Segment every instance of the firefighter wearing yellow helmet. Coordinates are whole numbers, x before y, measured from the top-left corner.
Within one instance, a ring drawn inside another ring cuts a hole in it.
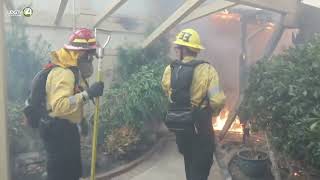
[[[199,34],[194,29],[184,29],[176,36],[176,40],[173,42],[177,59],[167,66],[164,72],[162,80],[162,86],[165,93],[169,99],[168,111],[166,116],[165,123],[170,130],[176,134],[176,141],[180,152],[184,157],[185,168],[187,180],[207,180],[213,162],[214,144],[214,133],[211,120],[213,115],[217,115],[224,105],[225,100],[225,96],[222,90],[219,86],[219,79],[217,71],[208,62],[195,59],[199,52],[204,49],[201,43]]]
[[[186,29],[177,34],[176,39],[173,43],[177,45],[188,47],[191,51],[200,52],[198,51],[203,50],[205,49],[201,44],[200,37],[198,33],[195,30],[191,29]]]

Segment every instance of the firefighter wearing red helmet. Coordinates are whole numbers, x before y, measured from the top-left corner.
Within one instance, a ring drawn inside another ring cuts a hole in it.
[[[84,28],[83,28],[73,32],[73,33],[69,38],[69,43],[64,45],[65,49],[72,50],[95,50],[97,47],[97,43],[95,38],[94,35],[91,30]]]
[[[65,47],[51,53],[51,63],[46,67],[52,67],[47,77],[45,86],[46,96],[46,103],[48,114],[49,115],[40,122],[40,133],[45,145],[45,149],[47,153],[47,180],[78,180],[81,176],[82,167],[81,166],[80,143],[80,133],[77,125],[83,121],[83,109],[85,104],[92,98],[102,96],[104,87],[103,82],[97,82],[88,87],[86,81],[93,73],[93,67],[92,62],[96,52],[97,44],[95,37],[91,30],[84,28],[72,32],[68,44],[63,45]]]

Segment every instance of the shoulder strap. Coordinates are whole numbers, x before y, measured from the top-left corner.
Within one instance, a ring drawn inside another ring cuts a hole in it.
[[[208,96],[207,97],[207,93],[205,96],[201,101],[198,106],[198,108],[202,108],[201,107],[203,104],[205,100],[209,101],[207,102],[209,106],[210,104],[210,100]]]
[[[67,68],[69,69],[73,72],[75,79],[75,86],[80,84],[80,72],[78,67],[71,67]]]
[[[190,64],[188,65],[196,67],[197,66],[201,64],[210,64],[209,62],[202,60],[194,60],[188,63]],[[201,108],[201,107],[205,101],[206,100],[208,100],[208,104],[210,103],[209,100],[208,96],[206,95],[208,94],[206,94],[199,104],[198,107]]]
[[[185,63],[181,61],[176,60],[170,64],[171,70],[171,85],[172,91],[171,98],[175,105],[175,106],[180,107],[191,106],[191,89],[194,72],[195,68],[199,65],[208,62],[195,60]]]
[[[206,94],[202,100],[199,105],[199,108],[201,108],[201,107],[205,101],[205,100],[209,101],[207,102],[209,106],[210,104],[210,100],[207,93]],[[202,63],[200,64],[205,64],[205,63],[210,65],[210,63],[206,61],[200,60],[198,61]]]
[[[201,64],[210,64],[206,61],[200,60],[192,60],[194,61],[190,61],[189,63],[186,63],[186,65],[194,66],[195,67]]]

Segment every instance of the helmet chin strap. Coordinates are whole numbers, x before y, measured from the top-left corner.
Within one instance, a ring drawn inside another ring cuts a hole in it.
[[[180,47],[179,50],[180,51],[180,55],[179,60],[182,61],[184,57],[182,47]]]

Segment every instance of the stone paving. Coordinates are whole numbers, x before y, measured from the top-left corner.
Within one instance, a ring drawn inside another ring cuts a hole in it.
[[[112,178],[112,180],[185,180],[184,166],[183,161],[183,156],[178,153],[176,144],[174,139],[172,136],[165,145],[160,148],[157,152],[155,152],[153,156],[141,164],[134,168],[128,172],[117,177]],[[209,180],[223,180],[218,169],[216,163],[211,169]]]

